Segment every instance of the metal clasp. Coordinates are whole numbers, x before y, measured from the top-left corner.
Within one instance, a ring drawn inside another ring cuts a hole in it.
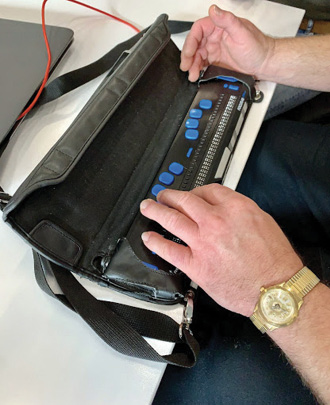
[[[259,103],[263,101],[264,95],[263,93],[259,88],[258,82],[256,80],[255,85],[255,95],[252,101],[256,103]]]
[[[184,308],[182,321],[179,328],[179,335],[180,339],[182,339],[183,333],[183,327],[187,330],[192,334],[190,330],[190,326],[192,322],[194,305],[193,299],[194,299],[195,294],[192,290],[188,290],[185,296],[184,301],[186,301],[186,304]]]

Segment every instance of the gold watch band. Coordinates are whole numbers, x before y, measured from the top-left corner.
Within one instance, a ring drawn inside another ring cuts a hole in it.
[[[260,320],[256,314],[254,313],[250,318],[250,319],[253,323],[263,334],[267,332],[268,328],[265,326],[264,322]]]
[[[314,288],[321,280],[309,269],[305,266],[284,284],[288,289],[298,295],[299,298],[302,298]]]

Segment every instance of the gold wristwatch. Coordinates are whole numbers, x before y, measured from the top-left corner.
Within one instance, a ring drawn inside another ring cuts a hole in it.
[[[286,282],[266,288],[262,287],[260,290],[261,293],[253,314],[250,318],[256,327],[263,333],[274,330],[281,327],[289,325],[298,317],[299,310],[303,303],[303,297],[313,289],[320,281],[318,277],[310,270],[306,267],[304,267]]]

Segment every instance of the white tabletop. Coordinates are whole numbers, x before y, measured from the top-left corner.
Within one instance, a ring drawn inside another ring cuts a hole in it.
[[[165,368],[163,365],[126,357],[111,349],[102,341],[73,313],[42,292],[34,280],[31,249],[0,220],[0,405],[51,405],[55,404],[74,405],[115,405],[131,403],[135,405],[151,403]],[[0,183],[8,192],[13,193],[19,185],[71,123],[100,82],[101,77],[57,101],[44,106],[29,115],[18,128],[0,162]],[[73,28],[76,39],[54,74],[58,75],[95,60],[117,44],[134,34],[132,29],[108,18],[64,0],[50,0],[46,7],[46,23]],[[149,26],[161,12],[169,14],[170,19],[195,20],[206,15],[208,8],[213,2],[208,0],[191,0],[187,3],[170,0],[142,0],[138,2],[131,0],[96,0],[90,3],[94,6],[128,20],[141,28]],[[275,36],[294,36],[305,12],[301,10],[261,0],[221,0],[220,6],[252,21],[266,33]],[[274,83],[262,82],[259,87],[265,94],[265,101],[252,107],[233,160],[226,182],[228,186],[235,188],[274,90]],[[35,22],[40,22],[41,0],[0,0],[0,17]],[[131,299],[84,281],[84,286],[98,297],[150,308],[150,305]],[[172,344],[152,341],[153,346],[163,354],[171,350]],[[180,321],[181,307],[166,308],[160,309]],[[183,42],[184,35],[180,34],[174,38],[179,47]]]

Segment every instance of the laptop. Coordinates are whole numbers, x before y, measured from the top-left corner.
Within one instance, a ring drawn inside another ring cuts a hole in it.
[[[14,126],[18,117],[30,101],[42,83],[48,59],[41,24],[30,23],[18,21],[2,19],[0,17],[0,145],[10,132]],[[55,26],[47,26],[46,30],[52,55],[51,71],[53,70],[73,40],[73,31],[69,29]]]

